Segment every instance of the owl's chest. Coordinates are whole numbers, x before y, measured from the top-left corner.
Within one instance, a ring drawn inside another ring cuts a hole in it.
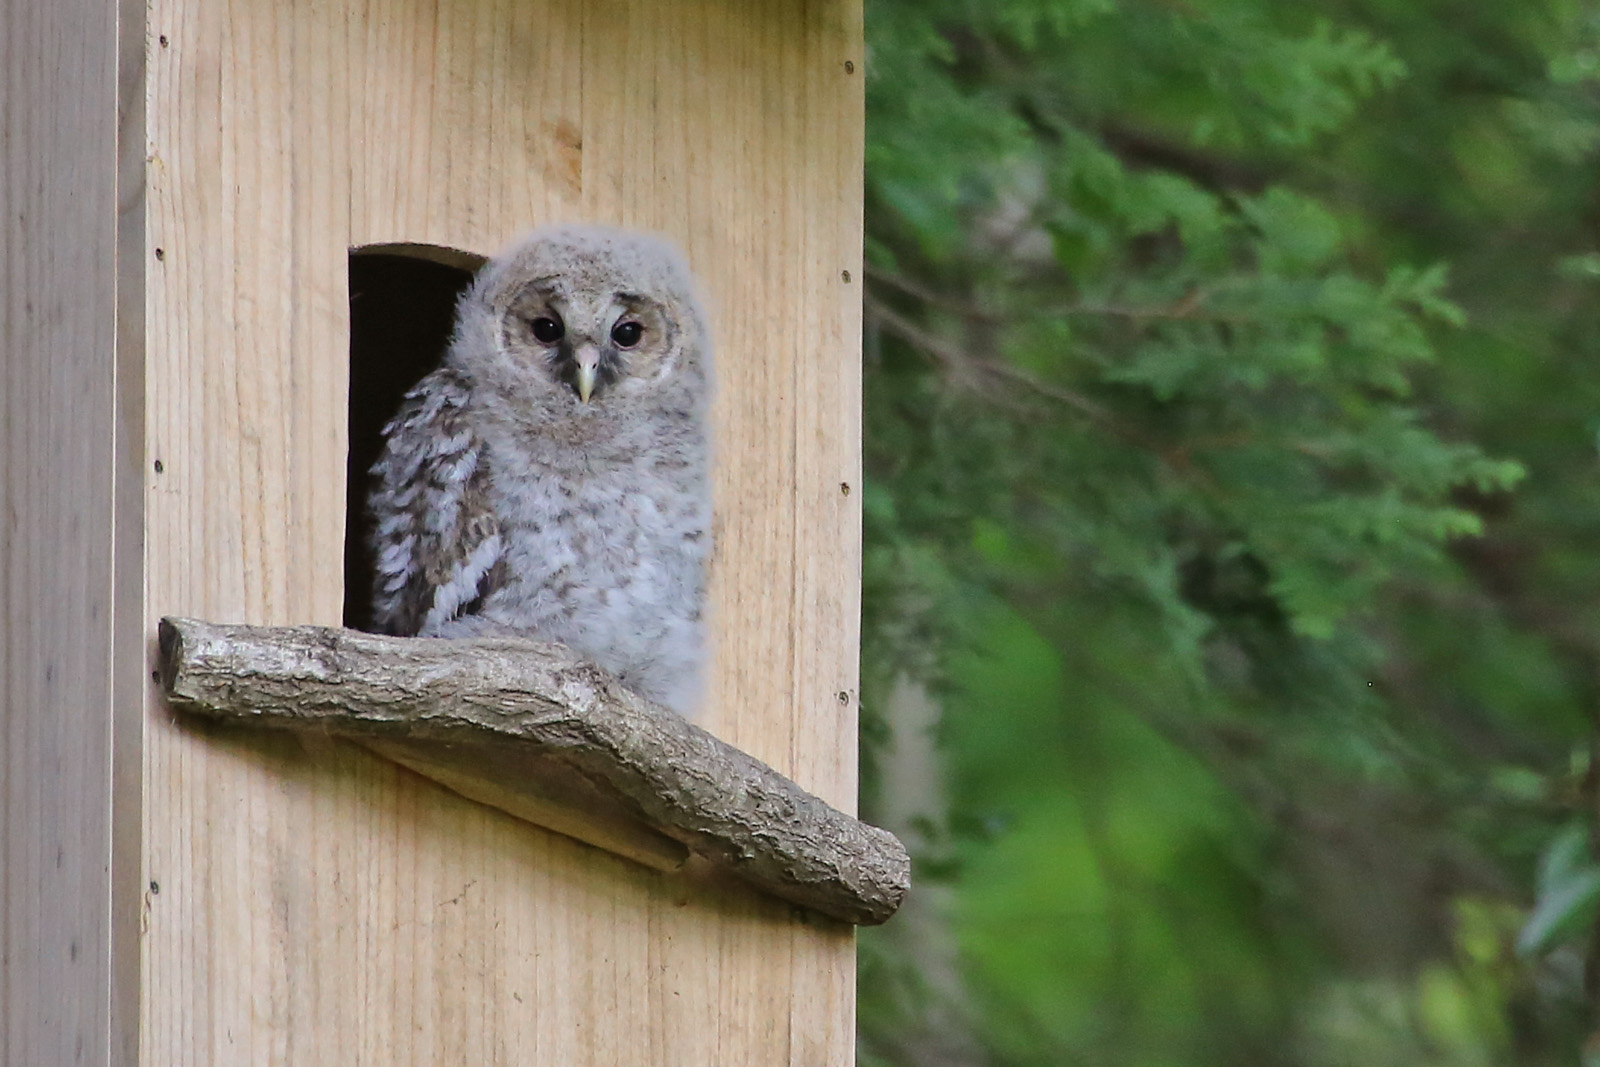
[[[559,556],[569,563],[586,560],[597,561],[649,551],[676,523],[665,513],[648,485],[624,479],[598,479],[577,483],[536,473],[513,480],[501,478],[496,486],[496,509],[504,536],[516,543],[535,547],[555,561]]]
[[[681,571],[701,566],[710,518],[703,473],[688,465],[660,468],[649,462],[605,462],[577,453],[567,463],[531,456],[521,466],[495,464],[492,491],[513,574],[542,585],[564,582],[591,585],[645,579],[674,583],[686,580]]]

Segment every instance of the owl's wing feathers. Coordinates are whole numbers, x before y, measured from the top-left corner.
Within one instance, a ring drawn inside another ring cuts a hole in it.
[[[431,635],[447,622],[479,610],[485,598],[505,581],[504,544],[489,496],[490,467],[484,444],[471,427],[467,412],[471,397],[470,386],[456,371],[441,367],[409,393],[393,421],[384,430],[387,445],[372,471],[376,483],[371,498],[377,576],[374,598],[374,622],[380,631],[401,636]]]

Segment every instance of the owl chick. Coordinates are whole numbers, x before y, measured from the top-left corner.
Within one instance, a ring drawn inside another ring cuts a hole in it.
[[[538,229],[484,266],[459,303],[454,334],[442,365],[413,388],[388,426],[370,497],[375,565],[374,618],[379,631],[404,636],[520,635],[564,644],[612,673],[633,690],[687,716],[696,710],[706,652],[704,607],[711,538],[708,411],[712,385],[711,341],[685,261],[661,239],[612,228],[567,226]]]

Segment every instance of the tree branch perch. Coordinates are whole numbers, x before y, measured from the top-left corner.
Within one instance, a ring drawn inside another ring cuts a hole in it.
[[[841,813],[760,761],[629,691],[561,646],[504,638],[457,640],[385,637],[336,628],[220,625],[168,617],[160,628],[163,685],[174,708],[234,722],[317,730],[357,738],[463,793],[548,826],[554,810],[556,829],[661,868],[674,867],[675,842],[771,894],[850,923],[879,924],[895,912],[909,887],[909,856],[894,835]],[[614,839],[632,819],[645,825],[620,847]],[[527,779],[552,763],[549,789]],[[526,803],[501,803],[507,794]]]

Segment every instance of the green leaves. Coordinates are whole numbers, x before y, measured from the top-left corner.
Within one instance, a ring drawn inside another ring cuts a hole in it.
[[[1600,903],[1600,868],[1590,855],[1588,832],[1583,825],[1573,824],[1561,831],[1549,844],[1540,860],[1534,908],[1517,938],[1517,950],[1524,955],[1536,955],[1586,932],[1593,922]]]
[[[1593,36],[1571,4],[1472,6],[1391,0],[1348,3],[869,0],[864,723],[874,743],[893,732],[883,710],[891,683],[914,677],[940,700],[948,832],[925,859],[946,889],[969,983],[945,1018],[970,1018],[990,1063],[1487,1063],[1513,1048],[1564,1048],[1560,1024],[1523,1034],[1529,968],[1566,950],[1598,906],[1595,867],[1547,859],[1536,905],[1518,938],[1536,854],[1571,814],[1570,750],[1581,746],[1600,665],[1600,487],[1593,477],[1600,332],[1591,213],[1600,116],[1587,63]],[[869,1044],[879,1063],[922,1062],[885,1021]],[[1543,974],[1537,987],[1574,997],[1569,979]],[[862,983],[868,1030],[877,990]]]
[[[1340,250],[1341,238],[1337,222],[1331,213],[1315,201],[1280,186],[1270,189],[1260,196],[1240,199],[1239,206],[1242,217],[1258,231],[1262,256],[1259,266],[1263,273],[1271,275],[1296,275],[1314,272],[1328,265]]]

